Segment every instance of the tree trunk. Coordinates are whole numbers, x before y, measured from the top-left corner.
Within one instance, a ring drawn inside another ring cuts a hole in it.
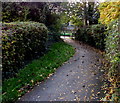
[[[89,2],[88,5],[88,17],[89,25],[92,25],[93,24],[93,20],[94,8],[94,2]]]
[[[84,22],[84,27],[88,26],[87,25],[87,11],[86,2],[84,2],[84,14],[83,18]]]

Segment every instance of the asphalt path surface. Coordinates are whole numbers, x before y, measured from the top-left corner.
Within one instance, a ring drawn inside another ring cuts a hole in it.
[[[43,82],[36,86],[28,93],[27,93],[18,100],[19,101],[100,101],[101,98],[104,97],[104,92],[101,87],[103,84],[103,72],[101,68],[102,68],[102,58],[101,51],[98,50],[90,46],[71,39],[69,38],[64,38],[63,36],[64,41],[71,45],[75,48],[76,52],[73,57],[72,57],[60,67],[59,67],[53,75],[49,78]]]

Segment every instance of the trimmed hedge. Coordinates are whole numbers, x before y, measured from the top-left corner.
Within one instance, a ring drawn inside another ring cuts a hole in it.
[[[108,33],[106,40],[106,56],[108,60],[110,63],[110,65],[108,73],[108,80],[110,81],[111,85],[111,86],[108,93],[110,101],[115,101],[117,103],[117,102],[119,103],[120,101],[120,95],[119,97],[120,89],[120,84],[119,86],[120,82],[120,34],[118,28],[118,20],[116,20],[114,21],[109,24],[107,33]]]
[[[72,46],[67,44],[63,42],[57,42],[52,45],[47,53],[43,56],[37,59],[32,61],[32,62],[27,65],[17,73],[17,76],[6,80],[3,82],[3,86],[2,91],[3,91],[2,98],[2,102],[5,103],[14,103],[17,99],[30,90],[36,85],[34,84],[40,84],[38,83],[46,79],[53,73],[54,73],[59,66],[60,66],[72,56],[74,55],[75,51],[75,50]]]
[[[118,21],[117,20],[113,22],[109,25],[108,31],[108,35],[106,39],[106,53],[107,57],[112,65],[110,72],[112,72],[110,74],[111,76],[114,75],[115,71],[114,72],[111,70],[117,70],[114,68],[118,68],[118,64],[120,63],[120,55],[119,46],[120,46],[119,42],[120,38],[118,30]],[[113,68],[115,69],[112,69]]]
[[[105,27],[103,25],[99,24],[95,25],[94,25],[84,28],[82,28],[78,29],[78,30],[75,35],[75,39],[82,41],[91,45],[102,50],[106,49],[105,48],[105,39],[104,41],[105,37],[105,33],[104,35],[105,29]]]
[[[41,54],[45,51],[45,46],[47,38],[47,29],[45,25],[40,23],[34,22],[13,22],[9,23],[3,23],[2,32],[2,48],[3,64],[2,62],[3,70],[3,79],[6,78],[8,78],[14,75],[19,69],[20,68],[25,64],[25,61],[32,59],[36,56],[36,55]]]

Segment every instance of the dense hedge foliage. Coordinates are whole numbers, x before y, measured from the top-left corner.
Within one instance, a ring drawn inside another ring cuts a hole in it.
[[[120,64],[119,66],[120,62],[120,46],[119,48],[120,44],[120,36],[118,28],[118,20],[116,20],[114,21],[109,24],[108,31],[107,30],[108,34],[106,40],[106,54],[107,58],[110,63],[110,65],[108,73],[108,79],[111,83],[111,86],[109,91],[107,97],[109,96],[110,97],[109,100],[112,101],[118,102],[118,100],[119,98],[119,103],[120,101],[120,97],[118,98],[118,94],[120,91],[120,84],[119,86],[120,80],[120,66],[119,68]]]
[[[106,50],[107,56],[112,64],[113,64],[111,68],[117,67],[119,65],[116,65],[120,62],[120,58],[119,45],[119,39],[120,41],[119,37],[118,26],[118,21],[116,20],[110,24],[108,30],[108,35],[106,39]],[[114,72],[110,72],[113,73],[110,75],[114,75]]]
[[[99,24],[96,25],[94,25],[84,28],[82,28],[78,29],[77,33],[75,34],[75,38],[78,40],[82,41],[96,47],[97,48],[102,49],[100,50],[104,50],[105,46],[105,40],[104,42],[105,36],[104,31],[105,33],[105,27],[103,25]]]
[[[3,83],[3,89],[2,87],[3,92],[2,99],[3,103],[14,103],[15,101],[29,90],[33,88],[30,87],[32,87],[36,84],[38,84],[49,76],[54,72],[55,72],[57,68],[70,58],[70,57],[74,55],[75,51],[75,49],[71,46],[63,42],[57,42],[50,47],[50,51],[45,54],[41,58],[34,60],[29,64],[27,65],[17,73],[17,76],[6,80]]]
[[[48,8],[48,7],[47,3],[43,2],[2,2],[2,21],[7,22],[23,21],[33,21],[43,23],[45,23],[46,19],[46,13],[47,15],[50,11]]]
[[[110,82],[110,87],[107,89],[109,89],[107,94],[106,95],[104,99],[105,99],[106,102],[106,100],[118,102],[119,103],[120,101],[120,96],[118,96],[120,92],[120,84],[119,86],[120,80],[120,34],[118,28],[119,30],[119,26],[118,22],[119,24],[120,12],[120,1],[118,0],[115,1],[117,2],[113,2],[110,0],[109,2],[105,2],[101,3],[99,7],[100,15],[100,22],[103,24],[107,25],[108,30],[107,31],[107,35],[108,33],[106,40],[106,53],[107,59],[110,64],[110,67],[108,69],[108,79]]]
[[[106,28],[102,25],[96,24],[98,25],[92,25],[91,27],[83,28],[79,29],[76,34],[75,37],[75,38],[79,40],[87,43],[98,48],[106,51],[106,58],[108,61],[110,65],[108,68],[108,81],[110,82],[110,86],[105,98],[104,97],[105,102],[107,100],[112,101],[116,101],[117,103],[119,99],[120,102],[120,97],[118,96],[120,91],[120,85],[119,87],[120,79],[120,69],[119,71],[120,67],[120,36],[118,28],[118,19],[115,20],[107,25],[107,28]]]
[[[40,2],[2,2],[2,20],[3,22],[7,22],[7,23],[9,22],[22,21],[26,22],[24,21],[32,21],[42,23],[44,23],[49,30],[51,32],[55,32],[55,33],[60,31],[61,27],[60,14],[58,14],[54,11],[55,7],[60,5],[60,3],[56,3]]]
[[[45,46],[47,37],[47,29],[45,25],[40,23],[34,22],[14,22],[10,23],[4,23],[2,29],[2,48],[3,52],[2,53],[3,57],[3,61],[5,61],[2,63],[3,69],[3,78],[9,78],[7,77],[11,76],[17,72],[19,68],[25,64],[25,61],[29,60],[33,58],[37,55],[41,54],[45,50]]]

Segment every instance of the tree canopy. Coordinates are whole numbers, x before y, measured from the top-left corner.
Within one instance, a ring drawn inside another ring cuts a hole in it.
[[[108,24],[118,18],[119,18],[120,14],[120,1],[116,2],[105,2],[101,3],[99,7],[100,13],[100,19],[99,19],[101,23],[106,24]]]

